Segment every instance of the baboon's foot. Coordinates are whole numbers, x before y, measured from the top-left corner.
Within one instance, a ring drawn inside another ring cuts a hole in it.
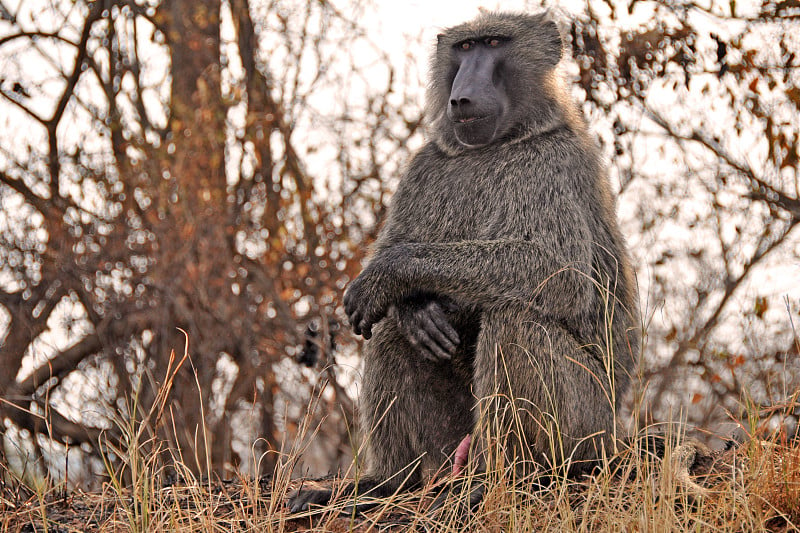
[[[434,514],[447,505],[457,505],[459,508],[459,513],[467,513],[476,509],[483,499],[485,492],[485,482],[482,475],[477,478],[463,479],[458,479],[447,485],[437,496],[434,500],[429,509],[429,514]]]
[[[335,492],[338,501],[345,505],[341,509],[341,513],[345,515],[364,512],[380,504],[396,490],[396,486],[370,478],[363,478],[357,483],[350,482],[344,484],[339,490],[327,489],[309,489],[296,491],[287,498],[287,505],[291,513],[305,512],[315,506],[320,507],[329,504]]]
[[[298,490],[288,496],[287,505],[291,513],[296,513],[310,510],[311,506],[323,506],[328,504],[332,495],[332,490],[326,489],[311,489],[307,490]]]

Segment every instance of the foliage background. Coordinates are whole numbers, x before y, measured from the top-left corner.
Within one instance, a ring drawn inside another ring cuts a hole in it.
[[[4,462],[32,477],[64,478],[64,464],[75,463],[69,482],[91,484],[105,475],[104,457],[117,465],[128,434],[121,430],[159,406],[158,391],[169,381],[171,394],[148,428],[163,443],[165,464],[178,450],[191,451],[189,464],[197,473],[270,472],[283,449],[304,449],[298,474],[321,473],[349,464],[354,444],[352,422],[358,379],[358,341],[347,332],[339,304],[343,287],[358,272],[409,154],[423,142],[422,99],[428,46],[437,28],[409,29],[409,39],[385,39],[376,28],[380,7],[357,2],[250,0],[41,2],[1,0],[0,7],[0,331],[0,397]],[[646,424],[681,417],[707,429],[741,413],[742,399],[764,408],[795,393],[799,375],[794,321],[800,309],[799,270],[800,166],[800,3],[795,1],[733,2],[598,1],[544,4],[559,9],[574,57],[563,68],[607,158],[619,196],[619,214],[636,261],[647,335],[640,386],[628,403]],[[793,411],[763,412],[767,428],[797,428]],[[314,432],[306,432],[301,418],[312,401]],[[475,15],[462,9],[449,14],[453,24]]]

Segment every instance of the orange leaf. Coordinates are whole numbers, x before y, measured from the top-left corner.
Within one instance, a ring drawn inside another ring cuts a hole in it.
[[[691,402],[692,404],[696,404],[700,402],[704,397],[703,395],[699,393],[695,393],[692,398]]]
[[[292,299],[294,296],[295,290],[293,287],[289,287],[280,292],[280,298],[285,301]]]

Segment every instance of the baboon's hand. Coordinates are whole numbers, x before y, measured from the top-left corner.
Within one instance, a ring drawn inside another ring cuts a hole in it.
[[[413,347],[424,357],[432,361],[450,360],[460,341],[458,334],[449,322],[445,313],[445,307],[446,303],[431,299],[414,299],[404,301],[391,307],[388,314],[397,321],[400,328]]]
[[[355,334],[361,335],[366,339],[370,339],[372,335],[372,326],[385,316],[391,303],[386,289],[390,284],[389,277],[374,261],[350,284],[344,296],[344,305],[347,316]]]

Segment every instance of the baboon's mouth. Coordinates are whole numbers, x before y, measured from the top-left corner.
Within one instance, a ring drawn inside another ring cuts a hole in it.
[[[456,119],[453,124],[455,136],[460,143],[466,146],[479,146],[487,144],[493,140],[495,129],[494,125],[490,123],[492,116],[478,116],[474,117],[465,117]]]

